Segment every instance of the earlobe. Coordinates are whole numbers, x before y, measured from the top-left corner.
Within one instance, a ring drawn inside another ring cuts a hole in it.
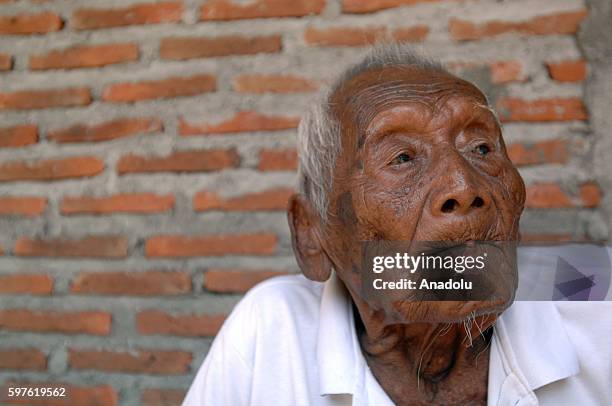
[[[322,247],[319,228],[320,222],[319,216],[313,209],[309,201],[299,194],[295,194],[289,199],[288,208],[288,221],[291,234],[292,247],[299,266],[303,274],[308,278],[315,281],[324,282],[331,276],[332,263]]]

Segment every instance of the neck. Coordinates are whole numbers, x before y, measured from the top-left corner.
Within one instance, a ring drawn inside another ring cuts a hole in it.
[[[355,304],[355,318],[359,340],[368,365],[385,391],[396,404],[458,403],[473,402],[477,404],[486,402],[486,391],[488,376],[489,343],[492,333],[493,316],[486,316],[457,323],[445,323],[427,322],[396,324],[385,324],[384,317],[363,307]]]

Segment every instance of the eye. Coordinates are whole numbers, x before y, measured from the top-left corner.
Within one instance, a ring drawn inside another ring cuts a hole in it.
[[[400,154],[392,160],[390,164],[395,165],[400,165],[404,163],[408,162],[412,159],[408,153],[402,153]]]
[[[490,147],[485,144],[481,144],[474,148],[474,150],[475,152],[482,156],[487,155],[490,151]]]

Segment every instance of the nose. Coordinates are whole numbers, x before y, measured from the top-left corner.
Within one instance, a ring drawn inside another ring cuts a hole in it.
[[[464,178],[452,183],[451,188],[442,188],[432,200],[431,209],[433,215],[438,216],[443,216],[458,215],[463,216],[475,213],[483,212],[491,205],[491,198],[488,192],[479,187],[476,183],[468,179]]]

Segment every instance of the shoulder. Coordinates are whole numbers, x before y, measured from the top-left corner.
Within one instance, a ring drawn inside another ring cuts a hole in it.
[[[318,328],[320,301],[323,284],[311,281],[300,275],[285,275],[271,278],[253,287],[235,307],[221,329],[215,341],[226,341],[241,354],[246,361],[251,360],[254,355],[256,343],[265,343],[267,347],[280,339],[286,338],[289,331],[295,331],[299,334],[306,334]]]
[[[312,379],[317,374],[312,370],[316,363],[315,352],[319,318],[320,300],[323,284],[310,281],[297,274],[271,278],[253,287],[235,307],[216,336],[204,362],[200,368],[183,404],[188,405],[231,404],[264,404],[267,400],[281,396],[294,396],[293,392],[278,394],[278,384],[292,378],[296,382],[291,388],[310,387],[315,383]],[[301,378],[311,379],[309,386]],[[280,404],[290,404],[288,400]]]
[[[319,300],[322,290],[323,284],[309,280],[302,275],[284,275],[271,278],[264,281],[251,288],[242,301],[254,304],[257,303],[264,306],[271,301],[280,301],[290,303],[313,300]]]
[[[580,364],[582,378],[600,374],[607,377],[612,376],[612,347],[609,343],[612,335],[612,302],[600,301],[557,301],[553,302],[516,302],[502,316],[506,326],[508,336],[516,356],[524,361],[524,365],[531,365],[534,359],[541,359],[541,365],[548,364],[554,361],[566,365]]]
[[[612,359],[612,346],[609,345],[609,341],[612,334],[612,302],[608,301],[599,301],[569,302],[561,301],[555,302],[555,306],[559,313],[563,322],[565,328],[569,334],[583,346],[585,341],[591,341],[596,345],[600,344],[602,345],[598,352],[607,351]]]
[[[309,280],[301,275],[286,275],[271,278],[258,284],[250,290],[236,307],[233,313],[248,312],[251,316],[262,317],[271,321],[278,318],[293,317],[301,317],[318,315],[321,294],[323,284]]]
[[[544,325],[550,325],[552,321],[559,324],[566,330],[582,330],[591,335],[596,336],[602,333],[606,335],[612,332],[612,302],[608,301],[555,301],[525,302],[517,301],[502,314],[502,318],[510,325],[529,325],[536,329],[540,328]]]

